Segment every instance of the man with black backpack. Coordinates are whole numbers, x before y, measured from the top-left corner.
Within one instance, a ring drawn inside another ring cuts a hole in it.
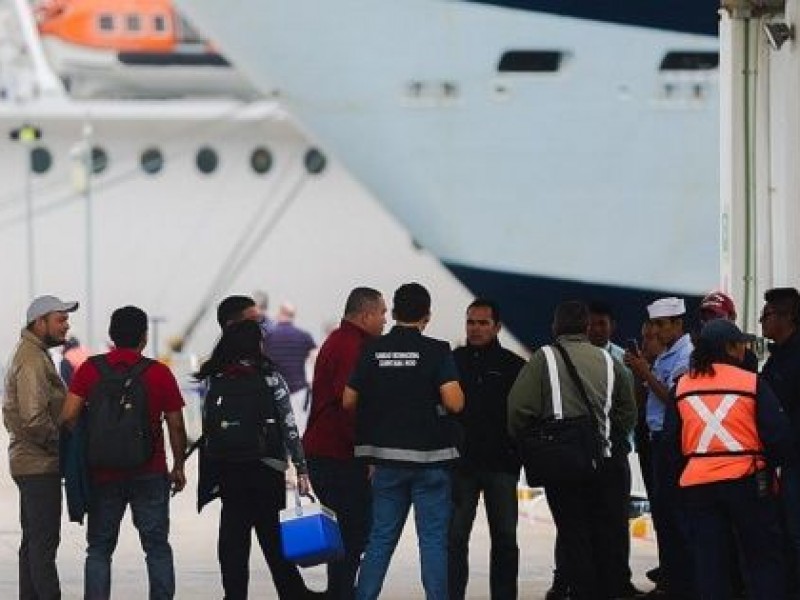
[[[553,323],[555,342],[536,351],[520,373],[508,397],[509,433],[518,445],[530,485],[544,485],[547,497],[564,551],[566,577],[571,586],[571,597],[578,600],[615,598],[607,549],[609,532],[606,523],[613,507],[608,506],[608,494],[604,493],[605,471],[612,460],[612,442],[617,432],[630,431],[635,424],[636,412],[630,380],[622,365],[602,349],[594,346],[588,340],[588,309],[583,302],[566,301],[556,307]]]
[[[125,509],[129,504],[146,556],[151,600],[174,598],[175,582],[172,551],[169,542],[169,494],[183,489],[186,482],[183,468],[186,445],[186,435],[182,412],[184,403],[174,376],[166,365],[141,356],[147,341],[148,318],[145,312],[135,306],[126,306],[113,311],[108,332],[115,347],[107,353],[91,357],[75,372],[62,414],[62,422],[74,427],[83,412],[86,426],[86,457],[91,477],[91,489],[88,507],[87,554],[85,569],[85,598],[92,600],[109,599],[111,584],[111,561]],[[174,467],[168,472],[162,421],[166,420]]]

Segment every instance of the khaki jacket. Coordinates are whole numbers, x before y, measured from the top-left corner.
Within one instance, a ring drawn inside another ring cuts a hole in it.
[[[58,419],[64,403],[66,389],[44,344],[27,329],[23,329],[20,340],[7,371],[3,404],[3,420],[10,437],[9,450],[9,463],[12,476],[59,473],[59,436]]]

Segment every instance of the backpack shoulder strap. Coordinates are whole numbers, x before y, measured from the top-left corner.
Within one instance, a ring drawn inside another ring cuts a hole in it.
[[[106,355],[102,354],[91,356],[88,360],[95,366],[99,373],[102,379],[104,378],[115,375],[115,371],[111,367],[107,359]]]
[[[142,356],[140,359],[129,368],[128,373],[130,377],[138,377],[142,375],[150,366],[156,362],[152,359]]]

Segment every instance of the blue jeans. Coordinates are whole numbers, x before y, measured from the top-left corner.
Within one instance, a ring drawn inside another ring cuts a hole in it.
[[[372,480],[373,506],[373,521],[368,543],[359,574],[356,595],[356,600],[373,600],[378,598],[392,556],[406,521],[410,507],[413,503],[420,556],[423,586],[428,600],[447,600],[447,537],[451,511],[451,482],[449,470],[443,467],[415,468],[392,467],[380,465],[375,468]]]
[[[168,541],[169,527],[169,483],[165,475],[159,474],[135,478],[92,486],[88,513],[87,540],[88,546],[85,567],[85,600],[106,600],[110,597],[111,579],[111,558],[117,544],[120,524],[129,503],[131,508],[133,522],[138,531],[142,547],[145,552],[150,591],[149,600],[173,599],[175,592],[175,581],[172,551]]]

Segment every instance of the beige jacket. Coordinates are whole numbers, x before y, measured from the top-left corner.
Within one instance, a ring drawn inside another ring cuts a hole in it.
[[[54,473],[59,472],[59,434],[58,421],[67,391],[43,342],[27,329],[23,329],[20,340],[7,371],[3,404],[3,420],[10,437],[9,452],[10,471],[12,476]]]

